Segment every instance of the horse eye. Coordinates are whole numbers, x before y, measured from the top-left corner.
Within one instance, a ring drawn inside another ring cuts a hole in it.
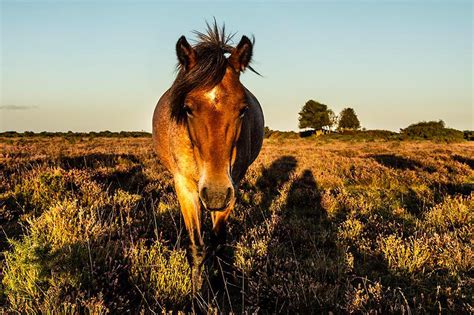
[[[193,114],[191,109],[187,104],[186,106],[185,104],[184,109],[188,117],[189,115],[189,117],[193,116]]]
[[[239,117],[242,118],[248,110],[248,106],[246,106],[240,110],[240,112]]]

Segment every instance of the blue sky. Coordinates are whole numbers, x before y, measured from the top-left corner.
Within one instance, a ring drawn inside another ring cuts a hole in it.
[[[448,126],[460,129],[474,129],[473,97],[472,28],[473,9],[471,1],[427,1],[261,2],[238,2],[216,1],[211,2],[91,1],[37,1],[25,2],[1,0],[1,41],[0,130],[34,131],[151,130],[151,118],[157,100],[173,81],[176,62],[174,47],[180,35],[193,38],[192,29],[205,30],[205,20],[225,22],[227,29],[237,33],[235,40],[244,35],[255,35],[254,66],[264,77],[249,72],[244,73],[241,80],[259,99],[264,110],[267,125],[274,129],[297,130],[298,111],[309,98],[326,104],[337,113],[345,107],[354,107],[363,127],[396,130],[416,121],[444,119]]]

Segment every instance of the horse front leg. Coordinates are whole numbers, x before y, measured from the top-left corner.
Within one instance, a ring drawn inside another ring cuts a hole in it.
[[[235,205],[235,201],[232,201],[228,207],[223,211],[217,212],[213,212],[211,215],[213,227],[211,240],[213,249],[218,253],[222,247],[226,244],[227,238],[227,221],[229,216]]]
[[[211,237],[211,245],[208,251],[208,259],[215,276],[212,281],[213,287],[222,289],[226,289],[226,283],[230,282],[233,283],[235,282],[232,265],[233,259],[233,253],[230,247],[226,247],[227,239],[227,221],[234,206],[233,202],[225,211],[219,212],[213,212],[211,215],[213,226]]]
[[[204,243],[201,234],[201,213],[196,184],[191,180],[189,180],[182,176],[175,176],[175,186],[178,199],[184,220],[190,239],[190,245],[192,253],[192,272],[193,292],[199,290],[202,284],[202,264],[205,253]]]

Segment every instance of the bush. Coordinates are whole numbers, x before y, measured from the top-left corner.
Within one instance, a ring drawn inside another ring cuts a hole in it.
[[[464,138],[464,133],[458,130],[446,128],[444,122],[441,120],[437,122],[435,121],[421,122],[410,125],[406,128],[400,130],[401,134],[410,138],[419,139],[441,140],[444,141],[462,141]]]
[[[301,131],[299,132],[299,136],[302,138],[309,137],[317,133],[315,132],[317,131],[310,129],[312,130],[307,130]]]
[[[400,134],[391,131],[385,130],[366,130],[362,131],[352,130],[346,130],[325,135],[324,134],[324,138],[331,139],[343,140],[366,141],[371,141],[382,140],[386,141],[395,140],[400,140]]]
[[[267,137],[270,139],[296,139],[300,138],[299,134],[295,132],[291,131],[271,131],[271,133],[269,133]]]
[[[474,141],[474,131],[470,130],[465,130],[464,133],[464,139],[470,141]]]
[[[270,136],[274,131],[267,126],[265,126],[264,131],[264,138],[269,138]]]
[[[156,241],[149,249],[142,241],[130,249],[131,277],[132,281],[146,294],[150,301],[157,301],[161,307],[165,306],[179,310],[183,308],[190,299],[192,287],[191,278],[191,269],[186,258],[186,254],[184,250],[170,250],[163,246],[160,241]]]
[[[440,204],[435,206],[427,212],[424,215],[423,227],[427,230],[442,233],[459,229],[463,227],[463,226],[474,227],[474,212],[471,210],[474,209],[474,202],[471,198],[455,197],[457,198],[448,197]]]
[[[433,254],[432,250],[425,241],[427,240],[411,237],[407,241],[395,235],[391,235],[380,241],[379,245],[387,262],[389,269],[398,274],[416,276],[421,276],[425,271],[430,261],[430,258]]]
[[[36,219],[30,221],[31,232],[20,241],[11,241],[13,250],[5,253],[5,262],[3,283],[11,308],[16,311],[31,313],[63,312],[67,309],[74,310],[91,311],[98,307],[101,313],[106,311],[101,299],[92,301],[83,295],[83,287],[90,285],[92,255],[99,257],[104,254],[102,251],[90,252],[90,245],[98,234],[106,230],[95,216],[95,212],[88,209],[79,208],[75,202],[65,201],[52,207]]]

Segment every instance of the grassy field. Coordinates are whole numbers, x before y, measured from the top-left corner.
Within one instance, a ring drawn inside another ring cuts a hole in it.
[[[39,138],[0,138],[0,182],[1,264],[0,311],[28,313],[82,313],[89,314],[155,312],[198,309],[217,312],[300,313],[443,313],[472,313],[474,277],[474,142],[465,142],[452,144],[406,141],[371,142],[325,141],[314,139],[266,140],[258,160],[253,164],[239,188],[238,204],[230,221],[228,245],[221,260],[205,271],[205,281],[201,290],[193,297],[187,251],[188,241],[173,188],[171,175],[155,160],[150,138]],[[209,231],[209,218],[207,214],[203,229]]]

